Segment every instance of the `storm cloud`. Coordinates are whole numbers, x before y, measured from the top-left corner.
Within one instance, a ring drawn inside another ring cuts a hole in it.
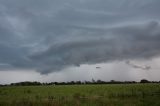
[[[19,70],[23,69],[32,70],[36,70],[42,74],[46,74],[52,72],[59,71],[66,68],[71,67],[78,67],[84,64],[93,64],[110,62],[114,61],[137,60],[146,60],[160,55],[160,16],[159,12],[160,8],[160,0],[136,0],[132,1],[126,0],[81,0],[77,1],[73,0],[40,0],[36,1],[30,0],[17,0],[11,1],[1,0],[0,3],[0,70]]]

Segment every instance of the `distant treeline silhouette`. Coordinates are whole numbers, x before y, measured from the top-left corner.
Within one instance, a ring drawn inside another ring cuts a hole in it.
[[[90,84],[128,84],[143,83],[160,83],[160,81],[149,81],[145,79],[143,79],[139,82],[133,81],[114,81],[116,80],[106,81],[99,80],[95,81],[93,78],[92,81],[76,81],[62,82],[55,82],[43,83],[34,81],[34,82],[27,81],[23,82],[11,83],[12,84],[0,85],[1,86],[31,86],[46,85],[75,85]]]

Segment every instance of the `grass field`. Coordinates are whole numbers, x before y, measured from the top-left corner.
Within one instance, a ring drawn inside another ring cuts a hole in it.
[[[48,86],[22,86],[0,87],[0,106],[160,106],[160,84],[110,84],[106,85],[68,85]]]

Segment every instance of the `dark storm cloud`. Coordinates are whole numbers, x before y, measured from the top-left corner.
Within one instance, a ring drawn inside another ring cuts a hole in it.
[[[37,63],[39,63],[45,65],[49,65],[48,67],[52,68],[50,69],[56,68],[60,69],[69,66],[84,64],[91,64],[103,62],[107,62],[115,60],[136,59],[146,59],[151,58],[155,56],[159,56],[160,50],[160,44],[159,42],[160,38],[160,34],[159,30],[160,26],[155,22],[151,22],[143,25],[139,25],[116,28],[111,29],[106,32],[109,36],[111,35],[113,36],[109,39],[107,35],[102,36],[100,36],[104,38],[99,38],[99,37],[95,38],[90,38],[82,39],[75,41],[71,41],[63,43],[54,44],[47,49],[47,50],[33,54],[30,58],[31,59]]]
[[[159,13],[160,7],[159,8],[160,2],[159,0],[137,0],[133,1],[123,0],[81,0],[77,1],[71,0],[44,0],[35,1],[29,0],[17,0],[11,1],[1,0],[0,3],[0,65],[1,70],[8,67],[9,70],[11,67],[15,69],[34,69],[42,73],[48,73],[53,71],[57,71],[71,66],[79,66],[82,64],[91,64],[114,61],[118,60],[135,59],[145,59],[154,57],[159,56],[160,52],[160,28],[159,21],[160,17]]]

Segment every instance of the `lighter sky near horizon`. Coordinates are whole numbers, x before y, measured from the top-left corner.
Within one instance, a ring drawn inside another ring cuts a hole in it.
[[[160,34],[160,0],[85,0],[35,0],[37,1],[29,0],[0,0],[0,84],[25,81],[38,81],[43,82],[81,80],[79,81],[91,80],[92,78],[108,81],[112,80],[129,81],[133,80],[138,81],[144,78],[150,80],[159,81],[160,79]]]

